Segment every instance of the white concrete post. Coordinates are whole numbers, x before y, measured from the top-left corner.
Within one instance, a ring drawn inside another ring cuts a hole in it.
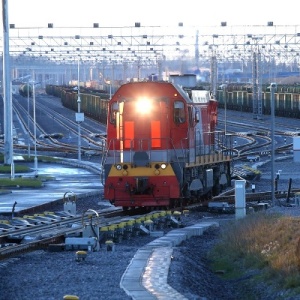
[[[235,183],[235,214],[236,218],[242,218],[246,216],[246,208],[245,189],[246,181],[244,180],[236,180]]]

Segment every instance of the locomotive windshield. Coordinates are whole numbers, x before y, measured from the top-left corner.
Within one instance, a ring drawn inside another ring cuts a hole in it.
[[[116,115],[119,110],[119,103],[115,102],[113,104],[112,102],[111,109],[110,117],[110,121],[112,124],[116,124]]]

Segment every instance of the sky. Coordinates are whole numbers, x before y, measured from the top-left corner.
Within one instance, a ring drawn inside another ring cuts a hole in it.
[[[90,26],[94,23],[99,23],[99,27],[130,26],[134,26],[135,22],[140,22],[142,26],[176,26],[179,22],[183,22],[184,26],[220,26],[221,22],[227,22],[227,26],[242,25],[266,25],[270,20],[276,25],[300,25],[299,10],[299,0],[287,0],[283,1],[265,0],[254,0],[250,1],[236,0],[186,0],[182,1],[178,0],[125,0],[47,0],[6,0],[8,5],[8,18],[9,24],[15,24],[16,27],[34,27],[47,26],[48,23],[52,23],[58,27],[71,27]]]

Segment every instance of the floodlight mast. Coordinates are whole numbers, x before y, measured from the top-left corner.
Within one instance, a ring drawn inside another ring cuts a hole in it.
[[[4,83],[3,88],[3,97],[5,105],[4,106],[5,110],[4,111],[4,164],[8,165],[12,165],[13,161],[13,150],[12,127],[12,109],[11,86],[11,73],[9,51],[9,38],[8,5],[7,0],[2,0],[3,20],[3,79]]]

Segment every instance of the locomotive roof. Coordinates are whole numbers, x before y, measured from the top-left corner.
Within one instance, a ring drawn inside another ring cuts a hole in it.
[[[188,94],[181,86],[174,84],[172,84],[179,92],[183,98],[185,98],[188,103],[192,103],[193,102],[188,95]]]
[[[191,97],[193,102],[196,103],[207,103],[211,100],[210,93],[209,91],[205,90],[192,90],[191,93],[192,91]]]

